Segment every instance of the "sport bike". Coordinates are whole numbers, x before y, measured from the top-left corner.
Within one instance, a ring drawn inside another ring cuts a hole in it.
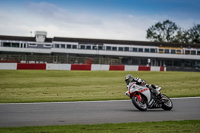
[[[165,110],[171,110],[173,108],[173,104],[171,100],[166,95],[162,94],[161,94],[159,99],[153,92],[155,90],[151,89],[150,89],[145,86],[137,85],[136,82],[133,82],[133,84],[129,86],[129,89],[130,99],[132,99],[132,102],[134,106],[138,109],[142,111],[146,111],[148,107],[149,108],[161,108]]]

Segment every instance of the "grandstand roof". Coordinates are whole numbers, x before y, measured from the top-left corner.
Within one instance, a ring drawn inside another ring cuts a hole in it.
[[[73,42],[84,43],[101,44],[106,43],[110,44],[114,44],[135,45],[152,46],[172,47],[177,47],[194,48],[200,48],[200,44],[176,43],[157,42],[144,41],[140,41],[124,40],[118,40],[104,39],[100,39],[82,38],[78,38],[60,37],[55,37],[53,38],[46,38],[45,41],[46,42],[50,43],[54,41],[59,42]],[[17,36],[12,36],[0,35],[0,40],[5,40],[22,41],[27,41],[36,42],[36,41],[35,37],[31,37]]]
[[[139,41],[123,40],[117,40],[101,39],[97,39],[81,38],[73,38],[55,37],[54,36],[53,41],[67,42],[71,42],[88,43],[93,43],[98,44],[99,42],[99,44],[103,43],[114,44],[118,44],[133,45],[137,45],[150,46],[154,46],[171,47],[185,47],[189,48],[187,47],[194,48],[200,48],[200,44],[190,44],[178,43],[174,43],[158,42],[143,41]]]
[[[19,41],[27,41],[36,42],[36,41],[35,37],[30,37],[16,36],[12,36],[0,35],[0,40],[6,40]],[[46,37],[45,42],[52,42],[52,38],[47,38]]]

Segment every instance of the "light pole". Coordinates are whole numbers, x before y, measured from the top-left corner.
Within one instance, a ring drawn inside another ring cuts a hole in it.
[[[99,46],[100,45],[96,44],[97,56],[98,60],[98,64],[100,64],[99,61]]]

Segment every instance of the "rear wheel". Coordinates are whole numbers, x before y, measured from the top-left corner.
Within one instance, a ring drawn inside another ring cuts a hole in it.
[[[173,104],[170,98],[169,98],[165,95],[162,94],[162,108],[165,110],[171,110],[173,108]]]
[[[132,102],[135,107],[139,110],[142,111],[146,111],[147,109],[147,104],[145,100],[142,96],[139,97],[141,97],[140,101],[139,98],[137,96],[133,96],[132,98]]]

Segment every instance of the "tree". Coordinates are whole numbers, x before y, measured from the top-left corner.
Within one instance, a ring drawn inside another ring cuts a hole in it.
[[[200,43],[200,24],[196,24],[191,28],[187,30],[183,30],[179,27],[173,22],[169,20],[166,20],[161,23],[162,22],[159,22],[149,28],[148,27],[146,38],[158,42],[169,42],[186,43]]]
[[[173,42],[182,43],[189,43],[189,35],[188,31],[184,30],[182,30],[180,29],[177,33]]]
[[[169,20],[164,20],[166,21],[156,23],[156,24],[150,27],[147,31],[146,39],[150,39],[157,42],[173,42],[177,41],[176,38],[176,37],[179,32],[180,35],[181,30],[175,23]]]
[[[200,24],[195,24],[194,26],[187,31],[188,37],[188,42],[193,43],[200,43]]]

